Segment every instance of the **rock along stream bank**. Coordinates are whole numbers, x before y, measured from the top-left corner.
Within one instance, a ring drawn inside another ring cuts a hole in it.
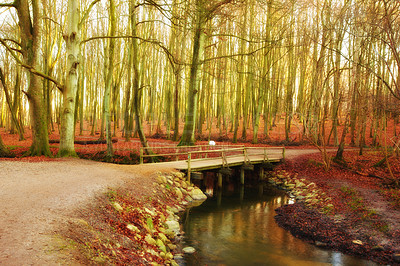
[[[135,189],[127,184],[111,190],[96,198],[96,202],[79,211],[74,218],[69,220],[69,225],[60,234],[65,252],[74,253],[75,260],[83,264],[150,265],[177,265],[183,257],[183,252],[192,252],[192,248],[179,246],[182,234],[177,213],[183,211],[185,206],[199,204],[207,198],[199,188],[193,186],[186,181],[183,173],[172,171],[157,172],[152,176],[154,180],[151,193],[138,198],[134,193]]]
[[[338,190],[325,190],[306,178],[300,178],[295,174],[284,171],[277,171],[270,176],[268,181],[279,188],[285,190],[294,201],[293,204],[283,206],[277,209],[276,222],[282,227],[289,231],[296,237],[322,248],[337,250],[344,253],[373,261],[381,264],[400,265],[400,248],[398,244],[399,238],[398,231],[389,232],[389,226],[380,215],[365,206],[356,189],[348,186],[343,186]],[[340,201],[344,201],[344,205],[351,207],[350,211],[343,209]]]

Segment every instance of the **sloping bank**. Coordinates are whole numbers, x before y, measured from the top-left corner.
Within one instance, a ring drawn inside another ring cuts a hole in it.
[[[139,187],[124,186],[111,190],[97,198],[95,203],[78,212],[75,218],[70,220],[68,228],[62,232],[62,238],[68,242],[65,248],[69,252],[73,251],[76,262],[87,265],[107,264],[120,265],[178,265],[176,259],[182,258],[182,249],[179,245],[181,234],[177,213],[183,210],[189,204],[199,204],[207,198],[200,189],[194,187],[186,182],[183,174],[179,172],[156,172],[151,192],[139,198],[135,194]]]
[[[322,248],[336,250],[351,255],[374,261],[381,264],[400,265],[400,257],[397,244],[391,244],[391,239],[397,237],[388,235],[387,226],[382,220],[380,216],[364,208],[359,210],[353,208],[350,212],[343,209],[338,210],[338,203],[337,198],[339,194],[354,196],[354,191],[350,188],[342,189],[342,191],[326,191],[306,178],[299,178],[295,173],[294,175],[284,171],[276,171],[269,179],[270,183],[286,191],[295,200],[293,204],[283,206],[277,209],[275,219],[279,225],[289,231],[295,236],[307,242]],[[347,204],[353,204],[349,198],[343,197]],[[357,204],[361,206],[361,202],[357,200]]]

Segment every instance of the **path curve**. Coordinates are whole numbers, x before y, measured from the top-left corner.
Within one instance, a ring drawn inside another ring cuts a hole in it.
[[[146,195],[152,193],[152,185],[157,171],[169,170],[161,166],[149,165],[116,165],[77,159],[60,159],[60,160],[40,162],[8,161],[0,160],[0,265],[53,265],[59,263],[59,257],[51,242],[51,237],[60,225],[69,218],[73,211],[87,203],[94,198],[96,194],[106,191],[107,188],[120,186],[127,182],[137,188],[137,195]],[[316,149],[296,150],[287,149],[286,158],[291,159],[297,156],[318,152]]]

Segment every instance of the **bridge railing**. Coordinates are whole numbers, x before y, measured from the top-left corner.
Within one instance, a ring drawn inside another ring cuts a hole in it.
[[[282,147],[246,147],[243,145],[200,145],[198,146],[175,146],[167,147],[165,146],[144,148],[143,146],[140,150],[140,163],[144,164],[144,158],[168,157],[172,160],[187,160],[188,164],[194,160],[202,160],[214,158],[222,158],[223,162],[223,165],[227,164],[227,157],[244,156],[244,163],[250,162],[249,156],[258,156],[262,155],[265,161],[269,160],[269,156],[276,154],[280,154],[284,158],[285,149]],[[151,148],[152,153],[148,155],[145,151]]]
[[[169,159],[169,161],[176,160],[186,160],[188,153],[192,153],[194,157],[191,158],[195,159],[212,158],[220,157],[219,153],[223,150],[238,153],[239,149],[244,148],[244,145],[199,145],[197,146],[170,146],[148,147],[149,148],[143,147],[140,148],[140,164],[144,163],[144,159],[146,158],[167,157],[163,159]],[[151,152],[149,155],[146,151],[151,150]]]

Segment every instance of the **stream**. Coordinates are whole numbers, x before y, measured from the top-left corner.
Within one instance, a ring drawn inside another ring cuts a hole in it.
[[[261,184],[251,187],[238,187],[229,186],[220,193],[216,193],[199,206],[190,208],[183,214],[182,223],[185,234],[183,242],[184,246],[190,246],[196,249],[195,253],[185,255],[181,265],[271,265],[277,266],[282,265],[369,265],[377,265],[377,264],[338,252],[321,249],[294,237],[287,231],[279,227],[274,220],[275,209],[292,201],[284,192],[268,185]],[[214,193],[210,189],[208,193]]]

